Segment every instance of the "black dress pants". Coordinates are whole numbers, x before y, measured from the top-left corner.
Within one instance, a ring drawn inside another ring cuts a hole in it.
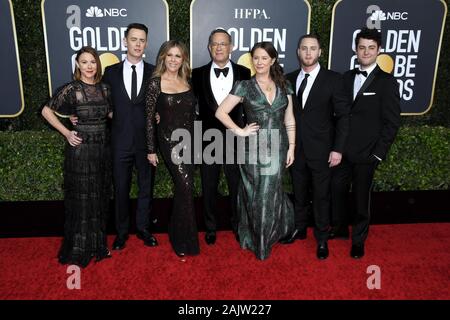
[[[130,220],[129,205],[129,199],[132,177],[133,167],[136,167],[137,171],[138,197],[137,202],[136,223],[137,231],[148,230],[150,218],[149,217],[153,195],[154,169],[147,159],[147,153],[146,149],[142,149],[134,151],[115,150],[113,156],[113,173],[115,193],[115,218],[116,228],[118,236],[126,236],[129,231]]]
[[[206,229],[208,231],[217,231],[217,225],[216,208],[218,188],[221,168],[223,168],[228,187],[231,207],[231,224],[233,232],[237,233],[237,194],[240,177],[239,168],[237,164],[207,164],[203,163],[201,167],[202,191],[203,195],[203,206],[204,210],[203,212]]]
[[[346,228],[351,221],[352,227],[352,240],[353,244],[363,244],[368,235],[370,216],[370,200],[372,188],[374,173],[379,162],[367,163],[354,163],[344,158],[337,167],[333,168],[331,188],[332,198],[332,219],[334,227],[342,228]],[[354,205],[354,213],[349,212],[349,206],[347,202],[350,185],[352,192],[351,198]]]
[[[302,229],[307,227],[308,224],[309,190],[312,183],[312,190],[313,212],[315,223],[314,234],[318,242],[323,242],[328,240],[328,232],[330,221],[330,189],[331,171],[326,160],[307,160],[302,147],[296,153],[295,159],[291,171],[295,202],[295,220],[296,228]]]

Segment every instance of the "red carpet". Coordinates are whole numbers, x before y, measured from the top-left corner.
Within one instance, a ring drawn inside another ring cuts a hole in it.
[[[81,290],[69,290],[66,286],[67,277],[66,266],[59,265],[55,258],[61,238],[36,238],[0,239],[0,299],[187,299],[191,300],[226,299],[253,299],[257,300],[276,299],[450,299],[450,223],[438,224],[382,225],[372,226],[366,245],[366,256],[360,260],[349,258],[350,242],[343,240],[329,240],[330,256],[326,261],[318,261],[315,256],[315,242],[310,228],[307,240],[299,241],[287,246],[278,245],[274,247],[271,257],[265,261],[258,261],[251,252],[240,249],[231,232],[219,232],[216,246],[206,246],[201,233],[201,255],[183,262],[172,252],[166,234],[157,234],[160,245],[154,248],[144,247],[141,241],[132,236],[123,251],[113,253],[113,257],[98,263],[93,262],[85,269],[81,269]],[[367,267],[371,265],[378,265],[381,270],[381,289],[369,290],[366,284],[368,276]]]

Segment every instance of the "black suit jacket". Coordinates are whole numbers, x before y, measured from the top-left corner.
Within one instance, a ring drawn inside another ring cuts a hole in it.
[[[350,103],[344,90],[342,78],[340,74],[321,67],[309,94],[304,109],[300,104],[300,102],[296,94],[293,97],[294,114],[296,122],[296,150],[304,150],[306,159],[328,161],[330,151],[343,153],[346,139],[348,135],[349,127],[349,115]],[[286,76],[293,86],[295,92],[296,82],[300,69],[291,73]]]
[[[210,77],[210,72],[212,64],[212,61],[203,66],[193,69],[192,78],[193,89],[198,101],[199,109],[199,118],[202,122],[203,131],[212,128],[216,128],[223,131],[226,129],[221,122],[215,117],[215,113],[218,107],[218,105],[214,97],[211,86]],[[233,72],[233,86],[237,81],[250,79],[251,73],[249,69],[231,61]],[[243,108],[242,104],[239,104],[231,111],[230,116],[237,125],[241,127],[245,126],[245,120],[243,116]]]
[[[111,89],[111,99],[113,107],[112,134],[112,145],[115,150],[124,150],[129,151],[142,150],[146,150],[146,128],[145,105],[146,91],[148,86],[148,82],[154,70],[154,66],[144,62],[144,74],[141,88],[136,98],[132,101],[128,95],[124,84],[123,75],[123,60],[122,62],[109,66],[105,70],[103,78],[104,82],[110,85]]]
[[[364,163],[377,161],[373,154],[384,160],[388,151],[393,142],[399,128],[401,119],[400,98],[399,94],[398,83],[392,75],[383,71],[377,66],[369,75],[354,100],[351,106],[350,121],[350,133],[348,137],[344,154],[350,161],[357,163]],[[344,74],[344,83],[345,89],[350,99],[353,99],[353,90],[355,75],[355,70],[350,70]]]

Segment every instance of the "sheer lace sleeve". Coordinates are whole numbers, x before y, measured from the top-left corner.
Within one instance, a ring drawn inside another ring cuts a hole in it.
[[[109,85],[103,82],[102,83],[102,88],[104,95],[105,98],[108,103],[108,106],[107,113],[109,113],[113,111],[113,108],[111,96],[111,90]]]
[[[151,154],[156,153],[156,122],[155,118],[156,108],[156,103],[158,98],[160,94],[160,78],[152,78],[149,82],[146,95],[146,132],[148,153]]]
[[[74,108],[77,102],[76,99],[75,87],[73,82],[72,82],[58,88],[50,99],[46,105],[50,108],[56,112],[61,115],[68,116],[72,115],[74,112]]]
[[[189,86],[193,93],[196,98],[196,103],[194,108],[195,118],[196,120],[199,119],[200,112],[199,111],[199,105],[198,98],[196,94],[196,90],[194,88],[192,78],[189,78],[188,81]]]

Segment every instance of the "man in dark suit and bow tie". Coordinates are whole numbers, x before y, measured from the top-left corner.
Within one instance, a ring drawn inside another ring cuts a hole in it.
[[[381,46],[381,33],[376,29],[362,29],[355,39],[356,53],[360,67],[344,73],[344,84],[348,97],[353,101],[350,113],[350,128],[341,164],[334,168],[332,180],[332,218],[334,226],[330,234],[331,237],[338,237],[343,234],[348,236],[348,213],[345,202],[351,184],[355,209],[352,226],[352,246],[350,254],[353,258],[360,258],[364,256],[364,244],[368,234],[370,215],[370,197],[375,169],[379,163],[385,159],[388,151],[394,140],[400,125],[400,101],[398,83],[392,75],[382,71],[376,62]]]
[[[315,223],[314,234],[318,244],[316,254],[319,259],[326,259],[329,253],[327,244],[330,221],[330,194],[331,168],[340,163],[346,138],[348,134],[349,122],[348,115],[350,106],[343,89],[343,82],[340,74],[323,68],[318,62],[321,52],[320,42],[317,36],[309,34],[303,36],[299,39],[297,52],[302,68],[287,75],[287,78],[296,89],[297,95],[294,99],[294,113],[297,125],[296,136],[295,160],[291,170],[295,201],[295,232],[289,237],[280,241],[284,243],[291,243],[297,239],[306,239],[308,219],[307,214],[309,185],[312,185],[313,212]]]
[[[150,211],[152,198],[154,170],[147,160],[147,154],[145,129],[146,119],[144,113],[147,82],[153,73],[154,66],[143,61],[142,57],[147,44],[148,29],[144,24],[134,23],[128,26],[125,35],[124,42],[127,48],[127,55],[125,60],[112,66],[108,66],[105,70],[103,81],[111,86],[111,98],[113,106],[112,137],[113,161],[113,172],[115,192],[115,217],[117,236],[113,244],[113,250],[120,250],[124,248],[128,237],[130,221],[129,206],[129,196],[131,185],[133,166],[137,169],[138,194],[136,219],[137,235],[147,246],[157,246],[157,240],[148,230],[150,223]]]
[[[231,223],[233,231],[237,236],[237,193],[240,175],[237,163],[225,164],[226,152],[225,133],[226,127],[214,116],[219,105],[229,93],[236,81],[250,79],[250,70],[231,61],[230,56],[233,47],[231,35],[225,30],[220,28],[212,31],[209,37],[208,46],[212,61],[205,65],[194,69],[192,73],[193,88],[199,104],[199,118],[202,122],[203,133],[209,129],[217,129],[222,132],[223,140],[223,166],[219,163],[206,164],[204,158],[201,167],[202,189],[203,199],[203,211],[206,229],[205,239],[208,244],[212,245],[216,242],[217,219],[216,214],[217,190],[222,166],[227,181],[231,204]],[[239,126],[244,127],[243,108],[240,104],[229,114]]]

